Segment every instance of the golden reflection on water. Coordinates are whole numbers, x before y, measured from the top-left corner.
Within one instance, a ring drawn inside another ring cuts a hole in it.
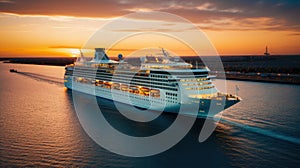
[[[72,99],[70,93],[61,85],[49,82],[45,82],[37,78],[15,73],[8,73],[11,66],[15,67],[19,71],[36,73],[49,75],[49,81],[52,76],[61,76],[64,67],[53,67],[49,73],[49,67],[5,64],[0,66],[1,79],[0,92],[1,100],[0,104],[1,110],[0,122],[1,126],[1,155],[5,161],[9,165],[10,162],[22,166],[30,165],[43,166],[59,164],[71,165],[75,163],[84,165],[85,157],[89,154],[82,154],[90,145],[90,141],[83,132],[80,125],[77,121],[76,113],[73,110]]]

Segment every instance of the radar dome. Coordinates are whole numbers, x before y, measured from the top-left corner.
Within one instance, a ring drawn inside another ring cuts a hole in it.
[[[118,59],[121,60],[123,59],[123,55],[122,54],[118,54]]]

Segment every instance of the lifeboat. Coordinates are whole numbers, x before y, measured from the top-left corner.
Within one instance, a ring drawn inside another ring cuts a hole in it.
[[[139,93],[139,90],[137,86],[130,86],[129,88],[129,92],[132,93]]]
[[[119,83],[116,83],[112,84],[112,89],[120,90],[120,84]]]
[[[128,91],[128,85],[124,84],[121,84],[120,87],[122,91]]]
[[[149,96],[150,92],[150,89],[145,87],[143,87],[139,88],[139,89],[142,95]]]
[[[150,96],[152,97],[159,98],[160,96],[160,91],[155,89],[151,89],[150,92]]]

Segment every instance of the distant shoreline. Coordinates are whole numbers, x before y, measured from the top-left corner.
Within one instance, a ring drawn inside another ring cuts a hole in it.
[[[221,58],[226,74],[226,79],[231,80],[253,81],[256,82],[280,83],[287,84],[300,84],[300,56],[223,56]],[[63,66],[74,63],[77,59],[74,57],[52,57],[50,58],[0,58],[0,61],[4,61],[4,63],[27,64],[42,65]],[[190,63],[196,66],[202,66],[204,65],[199,57],[192,56],[194,57],[181,57],[185,61]],[[127,62],[135,64],[139,62],[139,58],[128,58]],[[214,71],[213,67],[210,67],[212,72]]]
[[[74,63],[75,60],[76,62],[76,58],[74,57],[47,57],[43,58],[39,57],[40,58],[0,58],[0,60],[4,61],[4,63],[9,63],[22,64],[26,64],[43,65],[48,65],[59,66],[63,66]]]
[[[269,77],[253,76],[241,75],[237,76],[231,75],[226,74],[226,80],[231,80],[248,81],[256,82],[273,83],[288,84],[292,84],[299,85],[300,83],[300,77]]]

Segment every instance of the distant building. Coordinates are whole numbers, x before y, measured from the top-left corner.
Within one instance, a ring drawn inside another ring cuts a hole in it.
[[[268,51],[268,47],[266,45],[266,49],[264,54],[265,56],[269,56],[270,54]]]

